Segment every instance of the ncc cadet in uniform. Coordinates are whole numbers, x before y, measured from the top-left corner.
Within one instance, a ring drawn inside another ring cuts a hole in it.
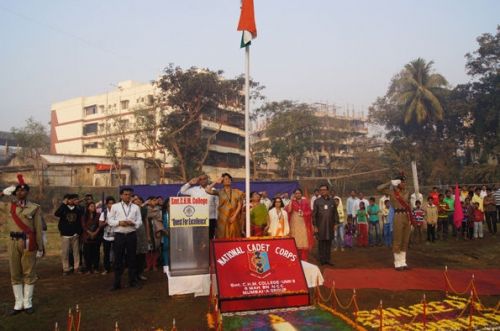
[[[406,182],[404,174],[401,175],[387,183],[377,187],[378,191],[389,196],[391,206],[393,207],[395,211],[393,225],[393,243],[394,265],[396,270],[400,271],[409,269],[406,260],[406,254],[410,236],[412,213],[410,202],[410,195],[408,190],[406,190],[405,183]]]
[[[13,195],[10,202],[0,201],[0,212],[1,216],[0,220],[7,229],[10,236],[7,246],[8,246],[9,266],[11,277],[11,282],[15,299],[15,304],[13,310],[8,314],[15,315],[23,311],[31,315],[34,311],[32,301],[34,285],[37,280],[35,269],[36,261],[36,257],[43,257],[42,220],[40,206],[27,200],[30,188],[23,180],[22,175],[18,175],[19,184],[5,189],[0,193],[0,197]]]

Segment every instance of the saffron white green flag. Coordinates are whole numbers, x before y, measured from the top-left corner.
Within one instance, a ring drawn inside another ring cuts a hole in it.
[[[241,11],[240,18],[237,30],[242,32],[241,44],[240,47],[243,48],[250,45],[252,40],[257,37],[257,31],[255,22],[254,7],[253,0],[242,0],[241,7]]]

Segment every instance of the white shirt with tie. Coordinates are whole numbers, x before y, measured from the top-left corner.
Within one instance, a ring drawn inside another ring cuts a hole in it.
[[[134,232],[142,223],[142,219],[140,209],[136,204],[131,203],[127,204],[121,200],[120,202],[113,204],[109,213],[108,218],[108,225],[115,227],[114,230],[115,233],[122,233],[124,234]],[[132,221],[135,225],[135,227],[129,226],[119,226],[119,221],[127,221],[125,220]]]

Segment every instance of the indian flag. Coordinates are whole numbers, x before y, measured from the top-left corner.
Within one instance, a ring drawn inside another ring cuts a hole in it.
[[[242,0],[241,5],[241,12],[239,21],[237,31],[242,31],[241,45],[239,46],[242,48],[249,46],[251,44],[251,40],[257,37],[257,31],[255,22],[254,7],[253,0]]]

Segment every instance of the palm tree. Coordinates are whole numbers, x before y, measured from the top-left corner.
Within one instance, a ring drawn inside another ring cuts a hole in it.
[[[437,73],[433,73],[432,67],[433,61],[426,62],[423,58],[417,58],[406,65],[400,74],[396,76],[391,85],[389,92],[390,95],[396,102],[400,106],[404,109],[404,123],[407,124],[411,122],[413,118],[416,118],[417,123],[421,124],[428,119],[441,121],[443,119],[444,111],[438,96],[441,90],[449,84],[444,77]]]

